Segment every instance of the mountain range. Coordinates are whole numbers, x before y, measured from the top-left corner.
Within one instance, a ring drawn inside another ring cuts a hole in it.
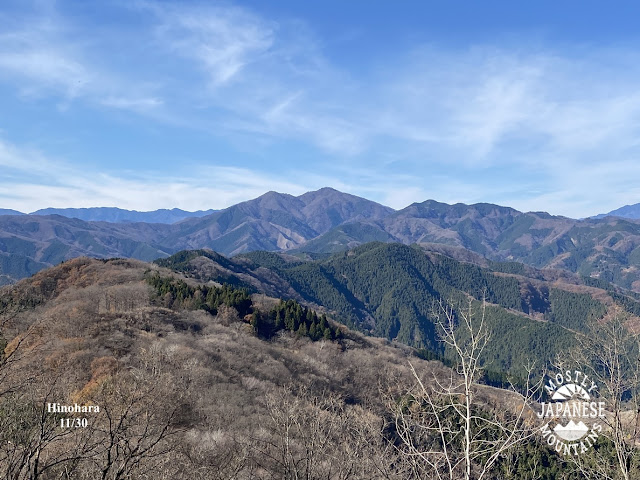
[[[0,268],[6,284],[66,259],[82,255],[97,257],[129,257],[145,260],[165,257],[184,249],[206,248],[230,256],[257,250],[284,251],[297,256],[312,258],[346,250],[373,241],[437,246],[474,261],[517,261],[537,268],[560,269],[599,279],[640,291],[640,221],[615,217],[579,220],[537,212],[521,212],[512,208],[485,203],[449,205],[432,200],[414,204],[397,211],[366,199],[327,188],[297,196],[272,192],[199,218],[189,218],[174,224],[136,222],[122,223],[93,222],[53,215],[18,215],[0,216]]]
[[[134,222],[163,223],[169,224],[178,222],[186,218],[206,216],[216,211],[212,209],[204,211],[200,210],[193,212],[182,210],[177,208],[169,209],[160,209],[153,211],[144,212],[113,207],[93,207],[89,208],[47,208],[38,210],[28,214],[41,216],[46,215],[57,215],[89,221],[102,221],[116,223]],[[0,215],[27,215],[19,211],[8,209],[0,209]]]
[[[635,219],[640,219],[640,203],[630,205],[626,205],[610,212],[605,214],[599,214],[591,218],[603,218],[607,216],[615,216],[624,218]]]
[[[193,211],[193,212],[182,210],[178,208],[168,209],[160,209],[152,211],[143,211],[128,210],[115,207],[92,207],[88,208],[43,208],[30,213],[28,215],[57,215],[89,221],[103,221],[115,223],[128,222],[165,223],[169,224],[178,222],[187,218],[207,216],[215,212],[215,209]],[[614,216],[631,219],[640,219],[640,203],[632,205],[627,205],[603,214],[596,215],[588,218],[597,219],[608,216]],[[25,213],[16,210],[0,208],[0,215],[25,215]]]

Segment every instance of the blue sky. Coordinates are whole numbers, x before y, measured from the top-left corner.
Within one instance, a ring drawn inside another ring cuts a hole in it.
[[[114,206],[142,210],[177,207],[190,210],[225,207],[272,190],[296,195],[328,185],[397,208],[430,198],[450,203],[493,202],[526,211],[539,210],[574,217],[588,216],[640,201],[640,37],[637,26],[640,10],[633,2],[485,2],[257,1],[237,2],[105,1],[101,2],[4,0],[0,5],[0,199],[0,207],[29,212],[44,207]]]

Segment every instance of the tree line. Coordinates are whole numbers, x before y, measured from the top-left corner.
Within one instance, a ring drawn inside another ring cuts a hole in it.
[[[212,315],[216,315],[221,305],[225,305],[236,310],[241,318],[247,318],[258,335],[264,338],[270,338],[280,331],[285,330],[292,332],[299,336],[310,338],[313,342],[321,339],[330,340],[337,340],[342,338],[342,332],[337,326],[331,325],[325,314],[318,315],[315,311],[302,305],[294,300],[282,300],[272,308],[265,312],[260,311],[253,303],[247,288],[240,288],[229,285],[214,286],[204,285],[190,286],[183,280],[168,276],[162,276],[156,273],[147,276],[147,281],[154,289],[155,296],[162,305],[168,308],[197,310],[201,309],[206,311]]]

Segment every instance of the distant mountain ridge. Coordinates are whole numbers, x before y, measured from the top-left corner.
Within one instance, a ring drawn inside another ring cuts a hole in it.
[[[541,212],[521,212],[512,208],[487,203],[450,205],[432,200],[414,204],[397,211],[369,200],[329,188],[322,189],[297,196],[272,192],[202,217],[187,218],[175,224],[94,222],[55,216],[21,215],[0,217],[0,260],[0,275],[5,275],[4,283],[30,275],[33,271],[75,256],[85,255],[102,258],[117,256],[149,260],[173,254],[179,250],[207,248],[226,255],[262,250],[288,252],[295,255],[317,256],[347,250],[372,241],[426,245],[439,244],[457,254],[469,257],[480,255],[491,261],[516,261],[538,268],[561,269],[611,282],[640,292],[640,222],[617,217],[577,220]]]
[[[46,216],[26,215],[0,216],[0,285],[8,283],[33,274],[40,270],[75,257],[86,256],[99,258],[122,257],[150,260],[169,255],[173,251],[168,251],[154,242],[155,238],[164,234],[169,225],[150,223],[125,223],[117,224],[102,222],[86,222],[81,220],[54,215]]]
[[[610,211],[609,213],[597,215],[591,218],[595,219],[599,219],[608,216],[614,216],[631,219],[640,219],[640,203],[630,205],[626,205],[617,209]]]
[[[216,211],[212,209],[204,211],[200,210],[193,212],[182,210],[177,208],[169,209],[160,209],[153,211],[142,211],[128,210],[115,207],[92,207],[90,208],[49,208],[41,209],[31,213],[30,215],[59,215],[70,218],[75,218],[86,221],[104,221],[114,223],[137,222],[172,224],[191,217],[200,217],[212,214]]]
[[[0,215],[24,215],[24,213],[15,210],[9,209],[4,209],[0,208]]]

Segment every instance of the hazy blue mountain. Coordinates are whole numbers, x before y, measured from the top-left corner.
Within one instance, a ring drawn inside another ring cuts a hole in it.
[[[4,209],[0,208],[0,215],[24,215],[24,213],[15,210],[9,209]]]
[[[627,205],[611,211],[611,212],[604,214],[600,214],[590,218],[596,219],[603,218],[607,216],[614,216],[631,219],[640,219],[640,203],[631,205]]]
[[[157,223],[125,223],[119,224],[100,222],[89,222],[57,215],[44,216],[28,215],[0,216],[0,278],[0,283],[7,283],[30,275],[42,269],[75,257],[88,256],[100,258],[121,257],[136,258],[142,260],[150,260],[165,256],[175,251],[166,249],[156,243],[155,239],[164,235],[171,226]]]
[[[87,221],[103,221],[115,223],[134,222],[159,223],[172,224],[188,218],[205,216],[215,212],[215,210],[198,211],[192,212],[182,210],[177,208],[171,209],[162,209],[144,212],[139,211],[122,209],[114,207],[92,207],[90,208],[45,208],[31,213],[31,215],[59,215],[70,218],[76,218]]]

